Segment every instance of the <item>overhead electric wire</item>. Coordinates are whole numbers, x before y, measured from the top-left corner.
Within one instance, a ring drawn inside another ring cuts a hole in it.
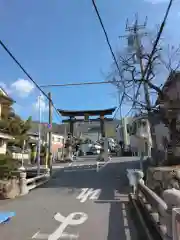
[[[121,77],[121,72],[119,67],[118,62],[114,53],[111,45],[109,39],[108,35],[103,23],[99,12],[97,8],[96,4],[94,0],[92,0],[92,3],[94,7],[96,13],[98,17],[99,21],[104,33],[105,37],[111,53],[114,61],[119,72],[119,73]]]
[[[118,71],[120,78],[121,80],[122,78],[122,74],[119,66],[118,63],[117,59],[113,51],[108,35],[104,25],[98,9],[94,0],[92,0],[92,3],[97,16],[100,23],[101,27],[103,30],[106,40],[107,43],[111,53],[113,59]],[[124,97],[127,96],[129,99],[129,95],[125,92],[125,86],[123,80],[121,83],[123,84],[124,92],[123,90],[123,95],[121,99],[123,99],[121,100],[121,104],[118,108],[118,109],[121,108],[123,101]],[[122,60],[124,61],[123,58]]]
[[[60,117],[60,114],[56,107],[55,107],[53,102],[52,99],[51,100],[48,96],[36,82],[37,81],[34,81],[30,74],[29,74],[17,59],[11,52],[7,47],[2,41],[3,40],[0,40],[0,44],[3,48],[14,61],[19,67],[23,72],[33,83],[39,90],[51,103],[53,107]]]
[[[91,85],[107,84],[112,84],[112,81],[99,81],[95,82],[78,82],[74,83],[60,84],[51,84],[45,85],[41,85],[39,86],[45,88],[48,87],[61,87],[76,86]]]

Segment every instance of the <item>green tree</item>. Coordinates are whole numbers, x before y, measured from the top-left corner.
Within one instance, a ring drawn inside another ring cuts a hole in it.
[[[26,120],[25,121],[21,119],[21,117],[16,114],[15,113],[11,105],[10,104],[8,105],[3,105],[2,108],[2,113],[0,123],[0,127],[1,131],[5,132],[13,136],[14,138],[13,140],[9,140],[10,145],[11,144],[14,144],[22,147],[24,140],[28,140],[27,132],[31,127],[32,118],[30,117]]]

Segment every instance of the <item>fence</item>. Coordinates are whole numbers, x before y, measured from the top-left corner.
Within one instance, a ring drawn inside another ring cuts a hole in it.
[[[136,173],[132,172],[130,177],[132,180],[131,176],[138,176],[137,181],[133,183],[136,185],[134,194],[130,194],[131,201],[137,201],[133,204],[139,209],[137,202],[147,218],[152,224],[161,238],[161,239],[166,240],[180,240],[180,191],[173,188],[165,190],[162,195],[162,198],[158,196],[158,195],[145,185],[142,179],[143,176],[141,171],[136,171]],[[148,239],[154,239],[151,235]],[[130,184],[132,185],[132,181]]]
[[[45,183],[49,180],[50,176],[50,170],[48,169],[47,168],[46,172],[38,176],[32,178],[26,179],[27,175],[27,173],[25,172],[21,172],[20,175],[20,195],[24,195],[28,193],[31,190]]]

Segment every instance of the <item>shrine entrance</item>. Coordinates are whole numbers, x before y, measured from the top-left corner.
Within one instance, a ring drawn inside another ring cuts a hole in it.
[[[58,110],[62,117],[68,117],[68,119],[66,119],[61,122],[66,123],[68,122],[70,126],[70,134],[72,138],[74,135],[74,123],[79,122],[100,122],[100,126],[101,136],[104,140],[103,152],[104,152],[106,156],[108,153],[108,141],[106,140],[105,127],[105,121],[111,121],[114,119],[105,117],[105,116],[110,115],[112,115],[116,108],[117,107],[107,109],[99,110],[86,110],[80,111],[82,110],[76,111],[71,111],[58,109]],[[71,142],[69,139],[69,147],[71,147]],[[82,119],[78,119],[78,117],[82,117]],[[68,151],[68,153],[70,159],[70,155]],[[97,115],[97,118],[93,118],[96,117]],[[104,157],[107,158],[107,156]]]

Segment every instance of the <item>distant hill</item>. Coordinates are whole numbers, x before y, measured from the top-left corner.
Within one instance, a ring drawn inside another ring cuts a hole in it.
[[[89,122],[80,123],[76,122],[78,123],[74,124],[74,134],[75,136],[79,136],[80,133],[85,134],[85,136],[87,136],[89,132],[90,133],[100,132],[100,122],[96,122],[88,123]],[[63,136],[70,131],[70,128],[68,123],[59,124],[55,123],[53,123],[52,126],[52,133],[61,135]],[[111,135],[113,136],[115,132],[116,127],[119,123],[119,120],[115,120],[117,119],[114,120],[109,122],[105,122],[106,132]],[[32,125],[30,130],[29,133],[38,133],[39,123],[38,121],[32,121]],[[49,130],[47,127],[46,123],[41,123],[41,133],[42,137],[46,137],[46,135]]]

